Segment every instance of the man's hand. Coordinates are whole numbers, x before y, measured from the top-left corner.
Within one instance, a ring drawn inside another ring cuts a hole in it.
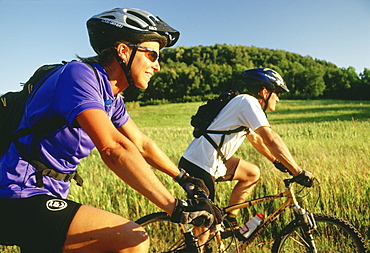
[[[186,224],[191,223],[196,223],[197,226],[201,225],[205,225],[206,227],[210,227],[213,223],[217,223],[217,224],[221,222],[221,211],[216,207],[213,204],[210,200],[206,199],[190,199],[186,201],[182,200],[176,199],[176,202],[174,210],[171,216],[171,221],[178,223]]]
[[[210,193],[209,190],[203,181],[203,180],[198,178],[192,177],[184,170],[182,169],[180,169],[180,174],[176,177],[173,179],[177,182],[178,182],[181,187],[189,194],[189,198],[193,198],[196,193],[192,190],[194,189],[198,189],[199,188],[204,191],[207,196],[209,196]],[[189,185],[193,185],[196,187],[189,187]]]
[[[293,177],[294,181],[297,182],[297,183],[307,187],[311,187],[312,186],[315,179],[315,177],[310,172],[303,170],[301,173]]]

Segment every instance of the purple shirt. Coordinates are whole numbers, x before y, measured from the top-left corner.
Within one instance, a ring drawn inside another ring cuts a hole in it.
[[[98,73],[98,80],[93,70],[86,64],[75,61],[65,65],[50,77],[45,82],[26,105],[25,114],[19,127],[30,126],[39,119],[48,118],[58,115],[63,116],[68,122],[66,126],[42,138],[38,143],[42,156],[42,162],[62,173],[69,173],[74,172],[81,159],[89,155],[91,151],[95,146],[84,130],[78,127],[76,116],[87,109],[100,109],[105,111],[115,126],[119,127],[125,124],[129,118],[121,96],[114,97],[106,71],[98,64],[93,64]],[[21,158],[13,143],[9,149],[0,159],[0,198],[24,198],[39,194],[46,194],[59,197],[66,198],[68,194],[70,183],[43,176],[44,190],[36,186],[35,168]],[[32,134],[20,139],[21,143],[29,144],[32,138]],[[29,145],[24,146],[29,150]]]

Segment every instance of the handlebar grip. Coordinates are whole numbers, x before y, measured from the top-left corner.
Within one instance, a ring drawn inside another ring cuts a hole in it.
[[[205,192],[204,190],[197,186],[193,184],[189,183],[188,182],[185,186],[186,191],[195,198],[203,198],[208,199],[208,197]]]
[[[202,216],[195,218],[191,223],[195,226],[200,226],[204,224],[206,220],[206,218]]]

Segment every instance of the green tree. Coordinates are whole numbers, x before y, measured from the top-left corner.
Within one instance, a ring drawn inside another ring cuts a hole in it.
[[[140,91],[133,89],[124,93],[127,101],[132,100],[148,101],[155,100],[184,101],[215,96],[224,91],[231,88],[237,88],[243,91],[245,87],[242,74],[246,69],[262,67],[269,67],[280,73],[286,82],[291,92],[281,95],[287,98],[313,98],[369,99],[369,69],[365,69],[359,76],[353,67],[345,68],[339,68],[332,63],[306,56],[280,50],[274,50],[263,48],[240,46],[233,46],[225,44],[216,44],[212,46],[204,46],[167,48],[162,50],[160,59],[161,71],[152,78],[149,88],[145,91]]]

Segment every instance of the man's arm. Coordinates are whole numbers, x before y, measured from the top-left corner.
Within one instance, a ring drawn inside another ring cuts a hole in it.
[[[261,127],[255,130],[255,132],[260,136],[263,141],[264,144],[275,158],[281,162],[294,176],[299,174],[303,171],[302,170],[295,161],[289,150],[284,142],[279,135],[275,132],[269,127]]]
[[[266,158],[272,162],[273,162],[276,160],[275,155],[274,157],[268,148],[267,148],[259,134],[250,134],[246,136],[250,142],[255,149],[260,153],[266,157]]]

